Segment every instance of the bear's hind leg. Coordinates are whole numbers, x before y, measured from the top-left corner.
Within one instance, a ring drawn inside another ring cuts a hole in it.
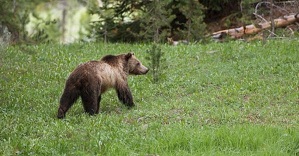
[[[78,99],[80,91],[75,88],[74,88],[70,90],[66,87],[63,93],[63,94],[60,99],[60,105],[58,111],[58,115],[56,116],[60,119],[64,118],[66,113],[70,107],[74,104],[77,99]]]
[[[99,92],[98,90],[94,90],[90,89],[91,90],[83,91],[81,94],[81,96],[83,104],[85,111],[86,112],[91,115],[98,114],[99,112],[99,106],[100,100],[101,98],[97,96],[99,96]]]

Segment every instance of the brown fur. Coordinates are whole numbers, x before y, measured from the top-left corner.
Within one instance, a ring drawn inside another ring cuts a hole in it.
[[[104,56],[100,61],[90,61],[86,63],[79,65],[70,75],[66,82],[65,88],[60,100],[60,104],[57,117],[60,118],[64,118],[67,111],[80,96],[82,100],[85,111],[91,115],[99,113],[99,106],[101,99],[101,95],[110,88],[115,88],[119,99],[122,103],[129,107],[133,107],[134,105],[133,98],[128,85],[127,81],[127,77],[129,74],[136,75],[146,74],[149,69],[142,65],[140,61],[135,57],[133,53],[128,53],[115,56],[111,55]]]

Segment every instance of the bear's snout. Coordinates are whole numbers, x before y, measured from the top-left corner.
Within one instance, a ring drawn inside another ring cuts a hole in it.
[[[144,66],[139,66],[141,67],[137,68],[130,72],[130,74],[137,75],[144,75],[145,74],[150,70]]]
[[[142,67],[142,71],[141,69],[142,73],[141,71],[142,74],[146,74],[149,70],[147,67],[143,66]]]
[[[145,72],[145,74],[149,71],[148,67]]]

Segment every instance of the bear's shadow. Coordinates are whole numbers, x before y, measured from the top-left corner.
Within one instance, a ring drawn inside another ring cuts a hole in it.
[[[101,107],[100,110],[99,115],[100,113],[105,114],[120,114],[124,111],[127,110],[127,107],[120,105],[105,105]]]

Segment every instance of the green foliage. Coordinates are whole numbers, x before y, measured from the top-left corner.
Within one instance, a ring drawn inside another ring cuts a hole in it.
[[[150,69],[150,71],[152,74],[152,82],[156,83],[160,80],[163,75],[164,77],[164,68],[166,59],[164,58],[164,54],[161,50],[161,49],[158,44],[153,44],[151,49],[146,51],[147,52],[147,56],[146,58],[149,63],[151,71]]]
[[[2,27],[2,28],[7,27],[8,31],[12,34],[12,40],[16,41],[17,40],[19,39],[19,32],[21,28],[20,27],[20,21],[18,20],[15,11],[16,13],[16,3],[13,3],[13,1],[0,0],[1,5],[0,6],[0,13],[1,17],[0,19],[0,23]],[[0,30],[1,32],[4,30]]]
[[[90,30],[89,27],[89,20],[90,22],[89,14],[85,14],[77,10],[78,8],[82,8],[81,4],[79,1],[66,0],[62,1],[38,0],[33,0],[29,1],[25,0],[0,0],[0,16],[1,14],[0,23],[0,33],[2,33],[4,28],[8,27],[8,30],[11,34],[12,42],[18,43],[19,42],[35,43],[37,42],[41,43],[46,42],[59,42],[63,40],[62,36],[66,34],[65,31],[67,29],[61,29],[66,26],[68,22],[64,23],[61,19],[61,15],[62,9],[61,5],[64,4],[65,15],[66,21],[72,21],[72,28],[77,24],[73,21],[78,21],[79,33],[79,37],[75,36],[78,34],[73,35],[72,38],[77,38],[81,39],[86,37]],[[78,20],[78,16],[75,15],[81,15]],[[82,3],[84,6],[84,1]]]
[[[29,2],[26,0],[16,0],[14,1],[0,0],[0,14],[1,16],[0,21],[0,25],[7,27],[9,31],[12,35],[12,39],[11,39],[13,42],[26,41],[28,36],[28,34],[25,29],[26,24],[28,24],[29,20],[29,14],[37,4],[41,2],[42,1],[37,0],[33,0]],[[46,0],[45,0],[43,1],[48,1]]]
[[[68,0],[61,1],[53,1],[46,3],[41,2],[32,10],[30,15],[31,19],[30,25],[32,29],[29,36],[32,41],[41,43],[48,42],[60,42],[67,43],[73,40],[74,38],[78,40],[85,40],[90,41],[92,37],[87,39],[90,29],[89,25],[90,19],[89,14],[82,12],[80,3],[76,1]],[[76,29],[80,29],[77,32]]]
[[[235,1],[223,0],[225,1],[213,0],[200,1],[196,0],[187,0],[183,1],[175,0],[153,0],[149,1],[133,0],[128,1],[118,0],[104,0],[100,1],[96,0],[81,0],[77,1],[67,0],[62,1],[40,0],[33,0],[29,1],[23,0],[0,0],[0,12],[1,16],[0,21],[0,33],[7,27],[11,33],[12,39],[15,42],[23,41],[27,42],[31,41],[36,42],[64,41],[65,34],[71,36],[65,27],[67,25],[61,17],[61,4],[67,4],[63,7],[66,13],[64,17],[69,21],[73,21],[78,16],[75,16],[78,12],[77,8],[88,7],[89,13],[80,17],[80,24],[79,38],[77,34],[69,38],[87,41],[92,41],[96,40],[108,42],[136,42],[140,41],[151,42],[153,41],[157,43],[166,42],[166,37],[171,37],[176,40],[180,40],[197,41],[203,39],[205,35],[206,26],[204,22],[212,22],[219,19],[223,19],[225,26],[230,27],[233,25],[244,25],[251,21],[252,15],[253,4],[256,0]],[[30,24],[33,24],[33,31],[26,32],[25,26],[29,23],[30,18]],[[99,16],[99,18],[90,23],[90,18]],[[77,25],[75,22],[71,24]]]
[[[153,0],[151,3],[145,6],[144,13],[141,19],[141,27],[142,29],[139,35],[141,35],[145,40],[152,41],[156,43],[160,43],[162,39],[166,40],[167,35],[169,35],[170,31],[170,22],[173,20],[175,16],[171,14],[171,10],[166,7],[170,2],[169,0],[162,0],[164,1],[157,0]]]
[[[32,41],[39,43],[56,42],[60,42],[61,36],[62,35],[61,28],[62,25],[59,17],[57,17],[57,14],[54,14],[52,9],[57,5],[57,1],[53,1],[51,2],[45,3],[41,3],[32,10],[30,16],[31,14],[31,25],[33,28],[33,30],[29,36]]]
[[[109,41],[139,41],[154,42],[158,43],[165,42],[167,37],[178,34],[183,38],[187,37],[190,40],[197,40],[203,37],[205,30],[205,25],[203,22],[203,7],[200,3],[192,1],[183,2],[183,1],[178,2],[170,0],[154,0],[152,1],[104,1],[103,6],[99,8],[93,6],[89,6],[91,14],[97,14],[100,16],[100,20],[94,23],[93,27],[96,31],[96,34],[99,34],[98,39],[102,38]],[[189,22],[187,23],[179,23],[179,25],[185,25],[180,29],[174,28],[180,17],[176,16],[182,12],[184,17],[188,18]]]
[[[186,28],[187,29],[181,30],[179,30],[183,32],[182,37],[183,35],[185,39],[190,42],[197,41],[204,38],[204,34],[206,27],[206,25],[203,20],[204,19],[204,15],[203,11],[204,9],[203,5],[198,2],[199,1],[191,0],[187,0],[185,1],[181,1],[178,6],[179,9],[185,16],[187,20],[188,21],[184,24]]]
[[[120,44],[82,43],[65,45],[53,44],[10,46],[0,50],[0,128],[0,155],[298,155],[299,147],[298,114],[299,84],[298,80],[299,58],[298,48],[299,44],[298,40],[269,40],[264,44],[258,42],[250,43],[240,42],[214,43],[203,45],[194,44],[177,46],[158,45],[164,53],[164,57],[167,58],[167,79],[158,85],[151,83],[151,75],[129,77],[128,81],[136,104],[134,108],[129,110],[119,102],[114,91],[109,91],[102,96],[101,113],[94,116],[85,115],[80,99],[70,110],[65,120],[58,120],[56,116],[59,100],[66,80],[71,71],[79,64],[91,60],[95,60],[106,54],[114,54],[130,51],[134,51],[137,57],[146,65],[146,50],[150,49],[153,45],[141,44]]]
[[[90,10],[91,14],[97,14],[101,17],[105,17],[103,19],[101,18],[100,20],[93,23],[92,27],[96,29],[96,39],[99,40],[104,40],[104,42],[107,42],[107,40],[110,40],[115,37],[116,33],[115,35],[117,25],[115,23],[113,19],[114,13],[114,11],[110,3],[106,2],[102,7],[96,8],[94,6],[90,6]],[[97,6],[96,4],[95,6]]]
[[[102,6],[99,6],[98,1],[91,1],[88,6],[90,14],[94,14],[99,15],[99,19],[92,23],[91,27],[94,31],[93,35],[95,36],[97,40],[107,42],[133,42],[138,40],[134,34],[139,31],[140,25],[139,21],[137,19],[133,19],[133,14],[137,14],[138,10],[133,8],[135,1],[112,1],[106,0],[108,1],[103,1]]]

